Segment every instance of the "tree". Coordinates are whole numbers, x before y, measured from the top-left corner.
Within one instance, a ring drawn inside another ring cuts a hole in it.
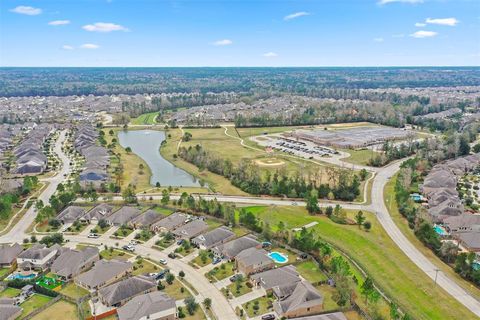
[[[361,293],[365,298],[365,302],[367,305],[369,301],[375,303],[380,299],[380,295],[374,286],[373,282],[370,277],[367,277],[361,287]]]
[[[475,153],[479,153],[480,151],[480,143],[477,143],[477,144],[473,146],[473,152]]]
[[[365,221],[363,224],[364,229],[367,231],[369,231],[371,229],[372,225],[370,221]]]
[[[166,278],[167,279],[165,279],[168,284],[171,285],[175,279],[175,277],[172,273],[168,272],[170,273],[167,273]]]
[[[398,308],[398,306],[393,302],[391,302],[390,305],[390,316],[391,320],[399,320],[400,318],[400,314]]]
[[[131,147],[126,147],[125,149],[126,153],[131,153],[132,151]]]
[[[354,286],[353,282],[349,277],[341,275],[338,275],[334,277],[336,290],[334,294],[332,295],[332,299],[340,306],[344,306],[352,300],[354,291]]]
[[[163,205],[167,205],[169,202],[170,201],[170,197],[169,192],[165,189],[163,190],[162,191],[162,195],[161,202]]]
[[[458,153],[460,156],[467,155],[470,153],[470,146],[468,141],[466,137],[462,135],[459,140],[459,144]]]
[[[457,255],[458,251],[458,247],[453,242],[447,241],[445,242],[443,242],[440,248],[440,253],[443,258],[450,264]]]
[[[185,273],[182,269],[179,273],[179,277],[183,279],[185,277]]]
[[[306,203],[306,207],[307,211],[311,214],[317,214],[320,210],[319,206],[318,205],[318,197],[316,191],[312,190],[307,196],[305,199]]]
[[[365,169],[361,169],[359,174],[361,181],[365,181],[365,180],[368,175],[368,171]]]
[[[362,210],[358,211],[355,217],[355,220],[359,228],[360,228],[366,219],[364,216],[362,211],[360,211]]]
[[[192,138],[192,134],[189,132],[185,132],[182,138],[182,141],[187,142],[191,140]]]
[[[136,203],[137,201],[137,200],[134,189],[133,188],[130,184],[122,193],[122,196],[125,202],[128,203]]]
[[[191,315],[195,314],[196,311],[198,307],[198,303],[196,302],[194,297],[190,296],[186,298],[185,297],[184,301],[187,312]]]
[[[105,219],[101,219],[98,221],[98,225],[102,230],[108,227],[108,223]]]
[[[209,298],[205,298],[203,302],[204,305],[207,310],[211,308],[212,302],[213,301]]]

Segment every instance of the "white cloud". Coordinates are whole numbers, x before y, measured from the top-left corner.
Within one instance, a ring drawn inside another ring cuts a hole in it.
[[[428,31],[420,30],[410,35],[411,37],[418,38],[422,38],[433,37],[437,35],[437,32],[432,31]]]
[[[277,53],[273,52],[266,52],[268,53],[264,53],[263,56],[269,58],[277,57],[278,55]]]
[[[48,25],[57,26],[70,24],[70,20],[53,20],[55,21],[50,21],[48,24]]]
[[[86,43],[88,44],[84,44],[80,46],[80,48],[85,49],[95,49],[99,48],[99,46],[95,44],[94,44]]]
[[[421,23],[417,22],[416,24],[415,22],[415,27],[425,27],[426,25],[426,23]]]
[[[103,32],[103,33],[115,31],[129,31],[129,29],[123,26],[116,24],[112,23],[98,22],[97,23],[85,25],[82,28],[87,31],[94,32]]]
[[[215,46],[225,46],[233,44],[233,41],[229,39],[221,39],[223,40],[219,40],[212,43]]]
[[[431,18],[427,18],[425,22],[429,24],[443,25],[446,26],[454,26],[460,22],[455,18],[451,17],[453,18],[435,18],[437,19]]]
[[[13,9],[9,10],[12,12],[20,14],[28,15],[32,16],[41,14],[42,13],[42,9],[29,6],[18,6]]]
[[[284,20],[287,21],[298,18],[303,16],[307,16],[311,14],[308,12],[302,11],[300,12],[296,12],[288,15],[284,17]]]
[[[411,4],[422,3],[425,1],[421,0],[379,0],[378,3],[378,4],[382,5],[392,3],[409,3]]]
[[[373,41],[376,42],[383,42],[384,40],[384,38],[380,37],[376,37],[378,38],[374,38]]]
[[[62,49],[67,50],[74,50],[74,48],[72,46],[68,45],[64,45],[63,44]]]

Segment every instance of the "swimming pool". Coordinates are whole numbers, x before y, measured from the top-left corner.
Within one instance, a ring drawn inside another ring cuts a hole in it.
[[[36,275],[32,273],[33,274],[24,275],[17,273],[16,274],[12,274],[7,277],[7,280],[12,280],[16,279],[27,280],[35,278]]]
[[[271,258],[271,259],[277,263],[281,263],[282,264],[287,262],[289,257],[279,252],[272,252],[267,255]]]
[[[446,236],[447,234],[447,233],[444,228],[438,225],[434,225],[434,228],[435,232],[441,236]]]

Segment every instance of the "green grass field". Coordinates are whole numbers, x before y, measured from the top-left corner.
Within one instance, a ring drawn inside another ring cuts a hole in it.
[[[156,120],[158,113],[159,112],[150,112],[152,113],[147,113],[143,114],[136,118],[132,118],[130,122],[133,125],[152,125],[157,123]]]
[[[480,289],[474,286],[469,282],[460,277],[452,268],[446,264],[428,248],[416,237],[412,229],[409,228],[408,221],[399,213],[394,194],[394,188],[397,176],[393,176],[385,187],[385,193],[384,191],[385,198],[384,200],[391,216],[395,223],[407,238],[417,249],[440,269],[451,278],[455,280],[455,282],[478,299],[480,299]]]
[[[378,155],[379,153],[367,148],[368,149],[351,150],[353,149],[344,149],[340,150],[350,154],[350,156],[346,158],[343,159],[343,161],[354,164],[361,165],[368,165],[369,160],[374,157]]]
[[[74,299],[78,299],[89,294],[87,290],[76,285],[72,282],[64,286],[59,292],[65,295]]]
[[[300,263],[295,265],[295,266],[297,270],[300,274],[302,276],[308,281],[312,283],[316,283],[327,280],[327,276],[322,272],[321,272],[316,264],[312,261],[305,261]]]
[[[20,318],[23,318],[35,310],[41,307],[49,302],[53,298],[39,294],[35,294],[29,298],[24,302],[20,304],[20,307],[23,308],[22,314],[21,314]]]
[[[11,298],[15,297],[21,293],[21,290],[14,288],[7,287],[6,289],[0,292],[0,297],[3,298]]]
[[[34,320],[51,320],[78,319],[77,312],[77,307],[73,304],[63,300],[59,300],[61,301],[56,302],[32,318]]]
[[[283,221],[287,228],[300,227],[312,221],[318,221],[317,225],[311,228],[321,238],[331,243],[345,252],[365,269],[386,294],[395,299],[399,306],[416,319],[472,319],[473,315],[465,308],[442,289],[434,286],[430,278],[420,271],[396,245],[380,226],[372,214],[364,212],[367,218],[373,225],[370,232],[360,230],[357,226],[343,225],[336,224],[326,217],[320,216],[309,216],[304,208],[294,207],[252,207],[251,211],[257,214],[260,219],[269,223],[273,231],[276,231],[278,222]],[[347,214],[351,217],[357,212],[347,210]]]

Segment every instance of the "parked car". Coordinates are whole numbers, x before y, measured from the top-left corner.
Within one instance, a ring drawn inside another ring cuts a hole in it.
[[[221,259],[219,258],[215,258],[212,263],[214,265],[219,263],[220,261],[221,263]]]
[[[121,248],[127,251],[134,252],[135,250],[135,248],[131,245],[126,245]]]
[[[174,253],[172,252],[168,254],[168,257],[172,259],[174,259],[178,256]]]
[[[169,274],[169,269],[165,269],[163,270],[158,273],[157,274],[155,278],[157,280],[163,279],[168,272]]]
[[[167,261],[165,259],[161,259],[159,260],[160,264],[165,265],[167,264]]]
[[[262,315],[261,320],[273,320],[275,319],[275,315],[271,314],[268,314],[263,316]]]
[[[182,245],[184,241],[184,239],[180,239],[177,241],[177,245]]]
[[[88,238],[94,238],[95,239],[100,237],[101,236],[95,233],[90,233],[88,236]]]

